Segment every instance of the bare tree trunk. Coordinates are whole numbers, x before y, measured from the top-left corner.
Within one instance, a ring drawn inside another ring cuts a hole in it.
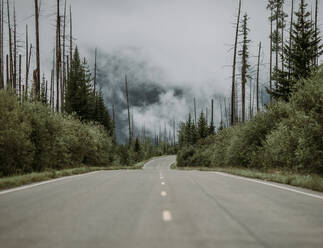
[[[59,112],[59,101],[60,95],[59,97],[60,79],[60,70],[61,64],[60,43],[60,4],[60,0],[57,0],[57,16],[56,35],[56,111]]]
[[[212,98],[211,103],[211,126],[214,126],[214,101]]]
[[[174,120],[173,123],[173,142],[175,148],[176,142],[176,120]]]
[[[130,115],[129,97],[128,92],[128,87],[127,74],[125,77],[125,82],[126,94],[127,108],[128,112],[128,116],[129,132],[129,147],[132,143],[132,137],[131,130]]]
[[[72,25],[72,9],[70,4],[70,66],[72,66],[73,56],[73,40]]]
[[[26,90],[25,88],[26,92],[26,96],[28,97],[28,86],[29,74],[31,61],[32,51],[32,44],[30,44],[29,56],[28,61],[28,65],[26,69],[27,69],[26,74]]]
[[[36,85],[35,90],[36,88],[36,99],[39,100],[40,100],[40,61],[40,48],[39,29],[39,15],[38,0],[34,0],[35,6],[35,21],[36,39],[36,62],[37,70],[36,72],[37,76],[35,84]]]
[[[113,141],[115,145],[116,143],[116,126],[115,122],[116,124],[115,113],[115,107],[114,103],[112,107],[112,111],[113,123],[112,121],[113,127]]]
[[[224,106],[225,116],[226,122],[225,120],[226,126],[226,127],[229,126],[229,121],[228,117],[230,116],[228,116],[227,103],[226,98],[224,98]]]
[[[5,81],[7,81],[6,85],[7,89],[10,87],[10,83],[9,70],[9,57],[7,53],[6,58],[6,72],[7,80]]]
[[[317,40],[318,36],[318,0],[316,0],[315,5],[315,37]],[[317,65],[317,67],[319,63],[318,59],[319,61],[319,56],[317,55],[317,58],[315,60],[315,65]],[[318,53],[319,48],[318,47],[316,48],[317,50],[316,52]]]
[[[28,38],[29,40],[28,33],[28,25],[26,25],[26,39],[25,43],[26,47],[25,46],[26,51],[25,52],[26,56],[25,60],[26,58],[26,67],[25,74],[26,72],[25,81],[26,79],[25,84],[27,89],[28,81],[28,67],[29,51],[28,53],[29,46],[29,42]]]
[[[194,122],[195,126],[197,123],[197,119],[196,106],[196,100],[194,97]]]
[[[2,65],[1,63],[2,69],[1,67],[2,73],[2,81],[4,86],[4,69],[5,71],[4,66],[4,42],[3,38],[4,28],[4,0],[1,0],[2,5],[1,10],[1,41],[2,39],[1,46],[1,53]]]
[[[96,90],[97,78],[97,48],[95,48],[95,57],[94,72],[94,94],[96,94]]]
[[[272,56],[273,50],[273,37],[272,39],[273,33],[273,25],[272,14],[273,12],[271,8],[271,16],[270,23],[271,21],[270,34],[270,92],[272,89],[272,72],[273,58],[273,54]],[[272,101],[272,97],[270,94],[270,104]]]
[[[247,71],[248,63],[247,65],[248,52],[247,48],[248,44],[248,40],[247,33],[248,29],[247,28],[247,22],[248,18],[247,15],[244,15],[243,20],[243,25],[242,29],[243,37],[242,48],[241,53],[242,59],[241,57],[242,63],[241,69],[242,97],[242,122],[245,122],[246,118],[246,91],[247,75]]]
[[[282,25],[281,30],[281,56],[282,60],[281,58],[281,63],[282,71],[284,71],[284,49],[283,51],[284,45],[284,21],[285,23],[284,9],[283,2],[281,8],[281,13],[282,17],[281,18]]]
[[[63,32],[63,54],[62,59],[63,57],[63,76],[62,80],[61,97],[61,112],[64,112],[64,105],[65,99],[64,101],[65,96],[65,92],[66,78],[66,72],[65,55],[65,48],[66,30],[66,0],[65,0],[64,11],[64,15]]]
[[[54,70],[51,70],[51,74],[50,85],[50,98],[49,102],[51,109],[53,106],[53,98],[54,92],[53,94],[54,80],[53,78],[54,74]]]
[[[276,48],[276,69],[278,69],[279,57],[279,7],[277,3],[276,10],[276,34],[275,38]]]
[[[0,38],[0,89],[3,89],[4,87],[4,78],[3,73],[4,75],[3,65],[4,61],[3,60],[3,0],[1,0],[0,5]]]
[[[10,20],[10,9],[9,0],[7,0],[7,10],[8,22],[8,26],[9,44],[9,48],[10,66],[10,73],[9,78],[10,84],[10,88],[13,88],[13,62],[12,45],[12,34]]]
[[[132,111],[131,118],[131,124],[132,122],[131,127],[131,132],[132,140],[136,140],[134,138],[135,134],[134,136],[134,114]]]
[[[48,82],[46,79],[45,90],[45,100],[47,106],[48,103]]]
[[[18,81],[19,85],[19,98],[22,99],[22,90],[21,92],[22,88],[21,88],[22,86],[22,74],[21,76],[22,72],[22,67],[21,69],[22,65],[22,57],[23,56],[19,55],[19,77],[18,79],[19,83]]]
[[[253,119],[252,118],[252,80],[250,80],[249,95],[249,120]]]
[[[13,83],[15,89],[17,86],[17,30],[16,17],[16,13],[15,4],[14,6],[14,53],[13,51],[14,55],[14,60],[13,77]]]
[[[292,0],[291,13],[290,27],[289,34],[289,57],[290,57],[291,50],[292,44],[292,36],[293,24],[294,8],[294,0]],[[289,58],[288,64],[289,64],[288,69],[289,70],[288,77],[290,80],[291,74],[291,62]]]
[[[259,112],[259,80],[260,68],[260,64],[261,48],[261,41],[259,44],[258,58],[257,69],[256,89],[256,100],[257,112]]]
[[[239,28],[241,9],[241,0],[239,0],[239,7],[237,20],[236,27],[236,32],[234,48],[233,68],[232,78],[232,82],[231,105],[231,119],[230,123],[232,127],[235,123],[236,109],[236,94],[235,90],[236,86],[235,84],[236,72],[236,64],[237,50],[238,40]]]
[[[69,77],[70,68],[69,55],[67,55],[67,60],[66,58],[67,64],[66,68],[67,66],[67,80]]]

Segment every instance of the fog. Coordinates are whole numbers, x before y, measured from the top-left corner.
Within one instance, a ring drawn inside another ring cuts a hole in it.
[[[153,134],[162,126],[167,125],[174,119],[178,122],[187,118],[188,113],[192,112],[193,98],[197,98],[197,108],[199,112],[207,107],[212,99],[221,96],[229,96],[231,84],[232,49],[235,32],[234,23],[236,19],[238,0],[104,0],[69,0],[67,6],[72,5],[73,21],[73,44],[78,46],[81,55],[87,57],[89,64],[93,68],[94,48],[98,48],[98,81],[105,95],[105,102],[111,111],[113,103],[116,107],[117,131],[119,140],[124,140],[127,134],[127,117],[124,90],[124,78],[127,73],[129,81],[130,102],[136,130],[140,130],[143,126]],[[254,66],[256,62],[257,48],[260,40],[263,44],[261,75],[261,86],[268,86],[269,13],[266,9],[267,1],[255,0],[243,0],[243,7],[242,14],[247,12],[250,18],[249,22],[251,43],[250,48],[251,54],[250,63]],[[41,51],[42,71],[48,77],[51,66],[52,51],[55,44],[55,21],[56,1],[50,0],[41,0],[41,9],[40,25],[41,35]],[[24,55],[24,47],[25,24],[29,25],[31,42],[34,43],[33,18],[33,0],[16,0],[16,5],[20,46],[20,52]],[[216,100],[215,110],[217,126],[221,118],[220,106]],[[285,12],[290,13],[290,1],[286,1]],[[323,16],[323,5],[320,1],[319,16]],[[64,4],[62,0],[61,7],[61,14],[63,14]],[[310,9],[314,1],[308,1]]]

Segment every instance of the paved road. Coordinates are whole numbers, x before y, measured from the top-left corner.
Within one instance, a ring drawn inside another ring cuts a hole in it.
[[[11,192],[0,193],[0,247],[33,247],[78,247],[106,247],[110,248],[129,247],[149,248],[162,247],[174,248],[207,247],[213,248],[220,247],[323,247],[323,195],[318,193],[286,186],[267,185],[236,177],[210,172],[186,171],[176,171],[168,169],[170,164],[176,157],[166,157],[148,163],[143,170],[133,171],[106,171],[73,177]]]

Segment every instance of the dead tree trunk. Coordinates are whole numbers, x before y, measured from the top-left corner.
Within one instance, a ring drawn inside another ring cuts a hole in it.
[[[276,10],[276,30],[275,41],[276,47],[275,51],[276,57],[276,64],[275,68],[278,69],[279,57],[279,6],[277,3]]]
[[[272,53],[273,49],[273,24],[272,15],[273,11],[271,8],[270,28],[270,92],[272,89],[272,71],[273,57]],[[272,101],[272,96],[270,93],[270,104]]]
[[[96,90],[97,78],[97,48],[95,48],[95,57],[94,72],[94,94],[96,94]]]
[[[60,83],[60,70],[61,64],[60,43],[60,4],[60,0],[57,0],[57,15],[56,34],[56,111],[59,112],[59,101],[60,95],[59,97]]]
[[[26,97],[28,97],[28,93],[29,75],[31,60],[32,52],[32,44],[30,44],[29,56],[28,61],[28,65],[26,69],[27,70],[26,73],[26,87],[25,89],[26,93]]]
[[[6,58],[6,75],[7,77],[6,82],[7,90],[10,86],[10,82],[9,73],[9,57],[7,53]]]
[[[214,101],[212,98],[211,103],[211,126],[214,126]]]
[[[284,33],[285,21],[284,6],[282,2],[281,9],[281,63],[282,71],[284,71],[284,49],[283,51],[284,45]]]
[[[35,6],[35,21],[36,39],[36,70],[37,78],[36,76],[37,82],[35,82],[36,98],[38,100],[40,100],[40,48],[39,29],[39,15],[38,0],[34,0]]]
[[[47,106],[48,103],[48,82],[46,79],[45,90],[45,102]]]
[[[4,66],[4,42],[3,38],[4,34],[3,36],[4,30],[4,0],[1,0],[2,5],[1,10],[1,41],[2,39],[1,46],[1,51],[2,65],[1,63],[2,69],[1,67],[2,73],[2,81],[4,85],[4,69],[5,71]]]
[[[318,39],[318,0],[316,0],[315,5],[315,39]],[[314,64],[318,66],[319,62],[318,59],[319,61],[319,56],[317,55],[317,58],[315,58]],[[316,52],[318,53],[319,52],[319,48],[317,46],[316,48]]]
[[[63,54],[62,58],[63,58],[62,64],[63,68],[62,74],[63,74],[62,80],[61,97],[61,112],[64,112],[64,105],[65,99],[64,101],[65,96],[65,92],[66,78],[66,71],[65,54],[65,49],[66,31],[66,0],[65,0],[64,11],[63,31]]]
[[[53,92],[54,82],[53,78],[54,74],[54,72],[55,71],[51,70],[50,86],[50,91],[49,104],[52,109],[53,105],[53,97],[54,93]]]
[[[175,148],[176,142],[176,121],[174,118],[173,125],[173,142]]]
[[[22,72],[22,67],[21,69],[22,65],[22,57],[23,56],[19,55],[19,75],[18,79],[19,91],[19,98],[22,99],[22,74],[21,76]]]
[[[29,46],[28,42],[29,44],[28,29],[28,25],[26,25],[26,38],[25,42],[26,48],[25,46],[26,51],[25,52],[26,56],[25,60],[26,59],[25,63],[26,67],[25,72],[26,74],[25,79],[25,84],[27,89],[28,81],[28,63],[29,55],[28,48],[29,50]]]
[[[256,89],[256,100],[257,112],[259,112],[259,85],[259,80],[260,68],[260,64],[261,48],[261,41],[259,44],[258,58],[257,69]]]
[[[8,27],[9,43],[9,47],[10,71],[9,79],[10,83],[10,88],[13,88],[13,62],[12,45],[12,34],[10,20],[10,9],[9,0],[7,0],[7,9],[8,23]]]
[[[0,89],[3,89],[4,87],[4,73],[3,62],[4,64],[3,55],[3,0],[1,0],[0,5],[0,38]]]
[[[15,50],[13,52],[14,56],[14,60],[13,77],[13,83],[15,90],[17,86],[17,30],[16,17],[16,13],[15,4],[14,6],[14,42],[13,46],[14,45],[13,49]]]
[[[237,19],[236,28],[236,32],[234,48],[233,67],[232,77],[231,102],[231,120],[230,122],[231,126],[235,124],[236,106],[236,95],[235,91],[236,85],[235,86],[236,70],[236,66],[237,50],[238,40],[239,28],[241,9],[241,0],[239,0],[239,7]]]
[[[196,100],[194,97],[194,122],[195,126],[197,123],[197,119],[196,106]]]
[[[127,108],[128,112],[128,116],[129,132],[129,147],[132,143],[132,139],[131,128],[130,111],[129,100],[128,90],[128,87],[127,74],[125,77],[125,82],[126,94]]]
[[[72,8],[70,4],[70,66],[72,65],[73,57],[73,40],[72,25]]]
[[[70,66],[69,57],[67,54],[66,62],[67,60],[67,64],[66,66],[67,68],[66,67],[67,71],[67,80],[69,78]]]
[[[242,35],[243,37],[241,54],[242,58],[241,57],[242,63],[241,69],[242,91],[242,122],[245,122],[246,118],[246,92],[247,74],[248,66],[249,68],[248,61],[248,44],[251,40],[248,40],[248,32],[249,30],[247,26],[248,18],[247,14],[245,14],[243,18],[242,31]]]
[[[289,39],[289,54],[290,56],[292,45],[292,36],[293,24],[294,8],[294,0],[292,0],[291,11],[290,17],[291,16],[290,22]],[[289,65],[288,68],[289,72],[288,70],[288,77],[290,80],[291,72],[291,62],[289,58],[288,65]]]

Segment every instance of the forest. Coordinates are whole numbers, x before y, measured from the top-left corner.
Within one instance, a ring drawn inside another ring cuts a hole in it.
[[[57,0],[56,19],[56,41],[53,50],[52,68],[49,76],[41,72],[40,55],[40,48],[40,0],[34,0],[35,44],[31,44],[27,24],[24,42],[18,40],[17,31],[16,12],[14,1],[8,0],[0,0],[0,9],[0,124],[2,128],[0,132],[0,177],[50,170],[56,170],[86,166],[101,166],[105,167],[132,166],[140,161],[146,160],[154,156],[174,153],[175,147],[173,139],[164,139],[164,134],[160,134],[153,138],[143,135],[134,137],[133,127],[129,110],[130,106],[128,99],[128,83],[125,77],[125,96],[128,104],[129,140],[128,144],[119,144],[116,139],[115,132],[115,115],[114,106],[107,107],[104,102],[104,96],[97,82],[97,50],[95,49],[95,64],[92,70],[89,65],[86,58],[81,56],[73,34],[72,5],[67,10],[67,2]],[[6,40],[9,47],[4,48]],[[62,2],[64,7],[62,12]],[[35,68],[31,68],[34,63]]]
[[[209,123],[202,110],[199,119],[196,118],[196,108],[194,107],[194,119],[190,113],[188,120],[182,123],[179,132],[179,150],[177,160],[177,167],[226,167],[249,168],[267,170],[282,170],[303,173],[314,173],[322,175],[323,171],[323,108],[323,68],[319,64],[319,57],[322,53],[322,47],[320,34],[318,26],[317,1],[315,11],[311,12],[305,0],[300,1],[296,7],[293,0],[288,31],[287,27],[288,14],[284,12],[284,0],[270,0],[267,7],[269,14],[269,22],[271,29],[270,38],[270,68],[269,83],[266,89],[270,97],[270,101],[262,107],[259,98],[259,56],[256,77],[255,98],[250,97],[249,107],[246,101],[246,84],[253,78],[250,70],[248,46],[249,41],[248,14],[241,16],[241,0],[239,4],[234,52],[232,82],[232,91],[229,121],[221,119],[220,125],[215,128],[213,118],[213,99],[211,103],[211,119]],[[260,56],[261,42],[258,47]],[[238,82],[237,72],[241,75]],[[225,126],[228,121],[231,125]],[[238,66],[237,61],[242,61]],[[235,70],[240,67],[240,71]]]

